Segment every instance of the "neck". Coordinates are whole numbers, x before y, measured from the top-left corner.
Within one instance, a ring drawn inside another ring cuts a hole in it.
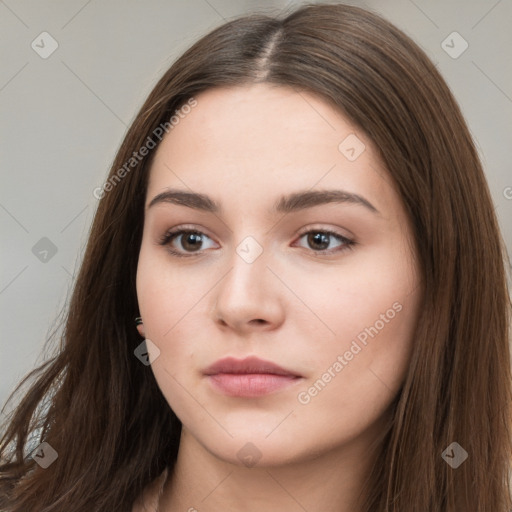
[[[162,512],[195,511],[224,512],[226,508],[248,512],[292,510],[314,512],[360,512],[362,484],[368,476],[377,456],[377,451],[369,452],[368,432],[346,446],[337,447],[320,454],[311,454],[283,464],[263,467],[247,467],[222,460],[202,446],[183,426],[177,462],[163,493],[158,510]],[[375,447],[375,431],[372,439]],[[382,430],[377,437],[382,439]]]

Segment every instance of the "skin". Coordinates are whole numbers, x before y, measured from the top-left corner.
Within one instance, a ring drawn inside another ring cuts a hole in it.
[[[198,104],[166,135],[159,146],[150,171],[143,234],[136,281],[139,306],[144,325],[137,329],[161,351],[150,366],[163,395],[184,426],[175,471],[164,487],[159,512],[226,510],[263,511],[358,511],[356,500],[362,483],[374,461],[368,447],[379,438],[391,404],[403,382],[409,362],[422,291],[410,225],[401,201],[369,138],[329,104],[313,94],[265,84],[207,90],[196,97]],[[224,396],[212,388],[202,371],[220,358],[230,356],[240,359],[253,354],[299,373],[303,377],[282,390],[257,398]],[[378,210],[378,214],[354,202],[322,204],[289,214],[272,213],[271,208],[280,196],[296,191],[340,189],[361,195]],[[147,208],[152,198],[170,188],[206,194],[222,206],[223,212],[215,214],[172,203],[159,203]],[[169,229],[182,226],[205,233],[199,242],[177,235],[168,247],[157,244]],[[364,151],[352,162],[337,147],[351,133],[366,145]],[[264,251],[250,264],[235,251],[248,235],[254,238]],[[384,324],[350,360],[343,356],[366,327]],[[303,234],[310,230],[323,233],[327,228],[357,243],[350,250],[338,238],[328,235],[325,246]],[[236,454],[245,446],[258,462],[250,468]],[[402,308],[391,319],[375,324],[394,305]],[[320,377],[326,385],[312,397],[308,391]],[[340,355],[347,364],[339,372],[332,368]],[[169,247],[191,257],[172,256]]]

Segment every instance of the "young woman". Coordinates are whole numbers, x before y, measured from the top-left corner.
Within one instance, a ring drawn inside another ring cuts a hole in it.
[[[453,96],[432,63],[407,36],[373,13],[349,5],[307,5],[281,19],[256,14],[231,21],[202,38],[167,71],[150,94],[128,132],[104,186],[97,191],[100,201],[70,305],[60,354],[37,370],[40,374],[6,424],[0,446],[0,509],[10,512],[292,510],[352,512],[508,512],[512,507],[510,492],[511,436],[510,305],[504,263],[504,248],[484,174],[468,130]]]

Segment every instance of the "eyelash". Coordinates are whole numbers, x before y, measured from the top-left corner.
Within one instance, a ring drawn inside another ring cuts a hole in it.
[[[334,237],[344,244],[344,245],[335,249],[317,251],[311,250],[317,255],[331,255],[337,253],[341,253],[347,250],[353,250],[356,242],[341,235],[331,230],[325,229],[311,229],[300,234],[299,239],[306,235],[313,233],[317,234],[320,233]],[[168,231],[161,237],[158,243],[162,246],[169,246],[167,249],[173,256],[180,257],[191,257],[201,255],[203,251],[185,254],[175,250],[170,247],[170,242],[178,235],[187,234],[195,234],[208,236],[206,234],[194,229],[185,229],[181,227]]]

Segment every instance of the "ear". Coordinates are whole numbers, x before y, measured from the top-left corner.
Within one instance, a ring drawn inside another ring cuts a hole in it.
[[[136,326],[136,327],[141,337],[145,338],[145,333],[143,324],[140,324]]]

